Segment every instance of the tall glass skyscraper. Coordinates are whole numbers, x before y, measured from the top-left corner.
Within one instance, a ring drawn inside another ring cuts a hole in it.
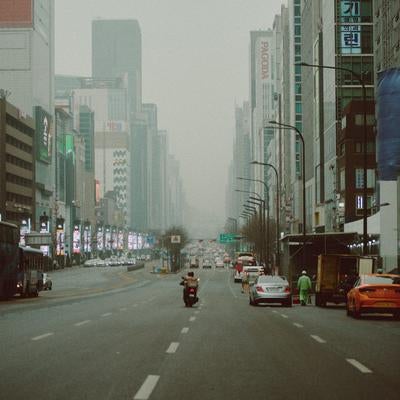
[[[142,98],[142,66],[141,33],[139,24],[137,20],[95,20],[92,24],[92,76],[95,78],[113,78],[127,76],[128,84],[129,110],[132,117],[136,112],[140,111]]]

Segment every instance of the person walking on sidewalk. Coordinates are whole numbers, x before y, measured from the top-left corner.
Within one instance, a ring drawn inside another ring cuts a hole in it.
[[[304,270],[303,270],[301,275],[298,280],[297,285],[299,292],[300,303],[302,306],[306,306],[307,302],[308,302],[309,292],[312,286],[311,281],[307,274],[308,273]]]

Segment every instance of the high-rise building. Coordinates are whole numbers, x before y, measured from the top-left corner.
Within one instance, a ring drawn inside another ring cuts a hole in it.
[[[5,98],[0,98],[0,211],[1,219],[19,224],[24,220],[30,219],[33,223],[35,212],[35,173],[34,165],[35,161],[34,152],[34,143],[35,125],[33,119],[8,102]]]
[[[53,116],[54,116],[54,2],[50,0],[5,0],[0,2],[0,87],[10,92],[9,100],[17,107],[28,115],[33,115],[36,121],[36,161],[35,165],[36,187],[36,226],[39,222],[38,217],[44,213],[48,216],[53,217],[55,205],[53,195],[55,180],[54,160],[55,156]],[[52,225],[55,226],[55,219],[52,217]]]
[[[72,90],[69,101],[74,116],[75,128],[84,134],[87,128],[92,126],[91,118],[93,118],[94,126],[94,154],[90,153],[92,148],[91,137],[87,136],[87,156],[86,160],[87,166],[94,169],[95,178],[99,184],[99,194],[102,198],[107,192],[115,192],[118,206],[122,211],[126,225],[129,226],[130,217],[129,196],[129,184],[128,173],[130,161],[129,144],[129,125],[127,105],[127,97],[126,80],[121,78],[103,79],[81,78],[80,87]],[[83,106],[93,111],[93,115],[80,112]],[[60,81],[57,76],[56,82]],[[86,118],[87,122],[81,119]]]
[[[117,78],[127,74],[128,88],[128,100],[130,113],[132,118],[141,109],[142,97],[142,68],[141,33],[138,21],[134,20],[96,20],[92,22],[92,74],[93,78]]]
[[[148,147],[150,138],[148,132],[148,121],[146,113],[138,114],[131,127],[130,150],[131,159],[130,168],[130,182],[131,216],[131,226],[138,231],[144,231],[148,229],[149,215],[148,208],[149,188],[148,173],[147,168],[149,161]]]
[[[274,134],[274,129],[264,129],[272,117],[274,105],[274,92],[275,92],[272,68],[273,64],[272,56],[274,49],[273,33],[272,30],[265,31],[261,30],[250,32],[250,113],[251,135],[251,159],[264,162],[266,145],[269,143]],[[252,178],[258,180],[264,181],[265,176],[263,171],[259,166],[255,166],[252,171]],[[266,194],[264,187],[261,183],[257,182],[253,186],[256,192],[262,194]]]
[[[378,208],[380,208],[380,253],[385,271],[391,271],[395,265],[400,266],[400,143],[398,131],[400,109],[399,105],[400,97],[400,0],[374,0],[374,51],[376,96],[377,157],[378,165]],[[385,203],[385,207],[379,207],[380,203]]]
[[[374,16],[374,51],[375,71],[379,72],[386,69],[400,66],[400,0],[373,0]]]

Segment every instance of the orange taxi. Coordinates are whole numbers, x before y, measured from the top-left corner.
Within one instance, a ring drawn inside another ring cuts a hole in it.
[[[395,318],[400,318],[400,275],[386,274],[369,274],[365,275],[361,275],[355,283],[353,288],[347,293],[347,315],[358,319],[363,313],[391,313]]]

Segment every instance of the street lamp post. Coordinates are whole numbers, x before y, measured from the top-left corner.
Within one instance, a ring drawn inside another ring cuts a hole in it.
[[[266,247],[265,245],[266,251],[266,262],[268,265],[269,259],[269,231],[269,197],[268,192],[269,194],[268,188],[265,182],[261,180],[257,179],[253,179],[241,177],[237,177],[238,180],[242,180],[246,181],[257,182],[262,183],[264,186],[265,192],[267,196],[266,203],[267,207],[266,230],[266,238],[263,237],[263,245],[264,243],[264,239],[266,239]],[[264,213],[265,215],[265,210]]]
[[[265,202],[257,192],[235,189],[236,193],[237,192],[252,194],[258,197],[255,197],[249,196],[249,200],[250,199],[261,202],[260,211],[261,231],[261,235],[264,239],[265,235]],[[265,261],[265,251],[264,240],[262,240],[261,256],[261,260]]]
[[[274,165],[273,165],[269,163],[264,163],[256,161],[253,161],[249,163],[255,165],[261,165],[269,167],[273,169],[275,173],[277,189],[276,198],[276,225],[277,223],[276,230],[276,247],[277,245],[276,254],[276,262],[278,269],[280,265],[280,246],[279,242],[280,230],[280,181],[278,172]]]
[[[302,142],[302,176],[303,196],[302,194],[303,202],[302,208],[303,210],[303,221],[302,225],[303,245],[303,267],[305,267],[305,254],[306,232],[306,202],[305,179],[305,143],[303,135],[297,127],[287,124],[274,121],[269,121],[269,123],[286,129],[294,130],[299,136]]]
[[[367,182],[367,117],[367,100],[365,83],[362,75],[357,73],[349,68],[316,64],[310,64],[305,62],[301,62],[296,65],[307,67],[319,68],[344,71],[349,73],[359,82],[362,87],[363,107],[363,147],[364,145],[363,154],[363,255],[367,255],[368,233],[368,206],[367,201],[368,197]]]
[[[260,260],[261,260],[265,261],[264,246],[264,240],[262,239],[264,236],[264,206],[264,201],[255,197],[254,197],[247,199],[247,203],[251,204],[256,205],[259,207],[259,229],[261,241],[260,252]]]

